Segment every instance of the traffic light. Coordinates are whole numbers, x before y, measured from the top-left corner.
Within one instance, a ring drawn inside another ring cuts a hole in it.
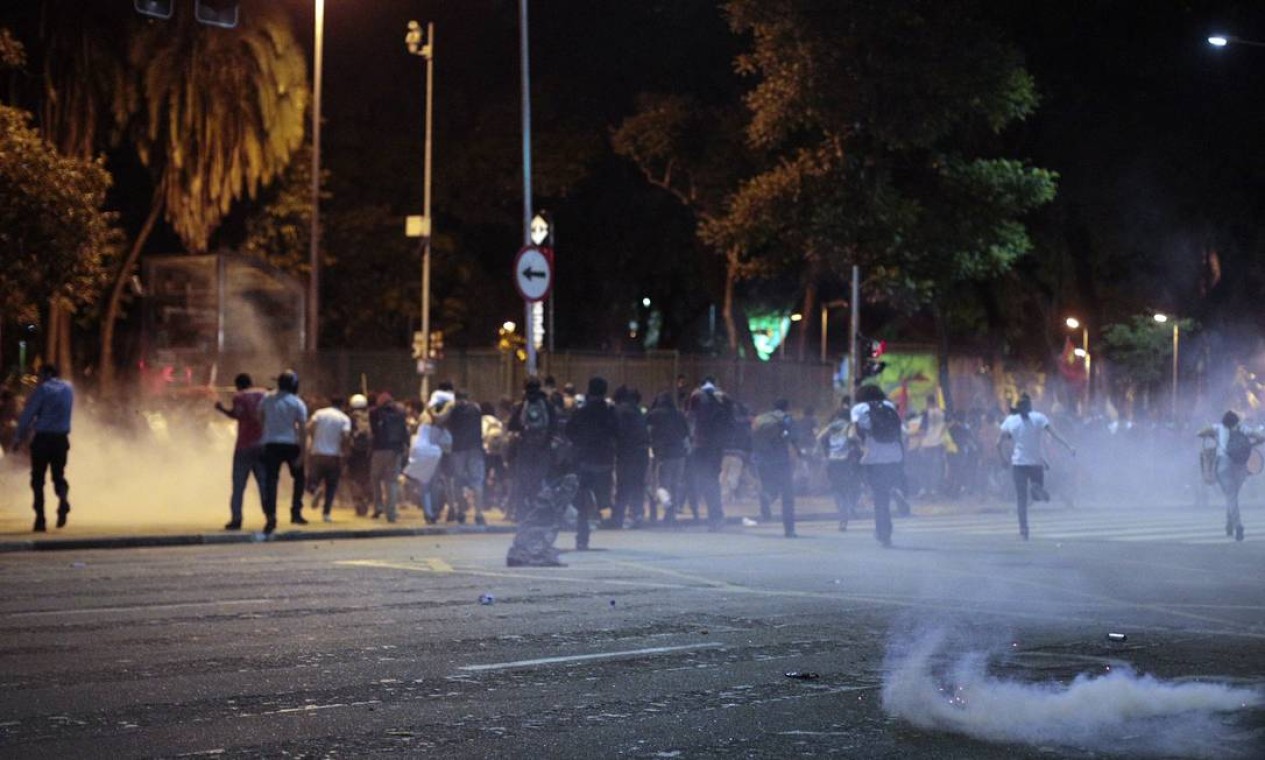
[[[196,20],[200,23],[225,28],[237,27],[239,14],[239,0],[195,0],[194,9]],[[133,0],[135,10],[140,14],[163,20],[171,19],[174,12],[174,0]]]
[[[444,334],[442,330],[437,331],[432,331],[430,335],[429,350],[431,359],[442,359],[444,348]]]
[[[204,24],[226,28],[233,28],[237,26],[239,9],[238,0],[195,0],[195,14],[197,21]]]
[[[140,14],[164,20],[170,19],[173,14],[173,10],[174,0],[134,0],[134,8]]]

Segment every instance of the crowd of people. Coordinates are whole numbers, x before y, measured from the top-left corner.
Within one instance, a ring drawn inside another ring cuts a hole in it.
[[[692,385],[682,376],[647,402],[637,387],[611,387],[603,377],[589,378],[584,394],[551,378],[527,378],[520,398],[479,403],[447,381],[426,398],[399,402],[386,392],[319,399],[301,396],[298,374],[288,370],[275,377],[275,391],[257,386],[248,374],[237,375],[230,405],[216,401],[213,408],[236,422],[227,531],[243,529],[243,498],[252,478],[257,484],[266,534],[277,530],[277,502],[288,479],[290,523],[302,526],[315,511],[332,523],[335,504],[349,505],[357,514],[397,522],[400,508],[419,508],[426,522],[487,523],[487,510],[497,509],[509,520],[526,521],[544,494],[567,493],[567,508],[558,519],[574,529],[576,549],[588,549],[593,528],[614,530],[696,522],[718,531],[725,522],[725,507],[742,498],[758,502],[761,519],[772,522],[776,504],[786,537],[796,537],[796,496],[827,492],[835,502],[841,531],[859,514],[873,514],[877,541],[890,546],[893,516],[910,515],[910,502],[919,499],[1014,500],[1022,539],[1029,538],[1029,503],[1049,500],[1053,490],[1070,506],[1084,486],[1110,497],[1113,486],[1139,491],[1130,473],[1153,487],[1169,488],[1144,468],[1150,462],[1171,477],[1188,469],[1165,464],[1169,456],[1189,459],[1189,432],[1037,412],[1026,394],[1009,410],[974,408],[946,413],[934,395],[918,410],[901,409],[876,384],[863,385],[820,426],[810,406],[793,415],[790,399],[773,399],[763,411],[751,408],[707,377]],[[50,473],[58,502],[57,527],[65,526],[70,509],[66,471],[74,391],[49,364],[23,406],[8,390],[0,399],[0,445],[11,451],[28,446],[37,531],[45,531],[44,485]],[[1244,532],[1237,498],[1249,471],[1247,457],[1265,438],[1232,412],[1199,434],[1207,443],[1203,464],[1204,483],[1221,487],[1226,499],[1226,534],[1242,541]],[[1070,467],[1043,444],[1047,434],[1071,457],[1081,446],[1102,467]],[[1132,454],[1128,468],[1104,454]],[[1193,479],[1181,474],[1172,488],[1188,488]],[[1052,461],[1057,488],[1046,490]],[[568,475],[573,487],[558,488]]]

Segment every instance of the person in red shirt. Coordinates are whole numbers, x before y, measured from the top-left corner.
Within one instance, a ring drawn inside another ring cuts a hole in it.
[[[260,404],[266,393],[265,389],[253,387],[252,378],[243,372],[235,378],[236,393],[233,397],[231,409],[216,401],[215,409],[238,422],[238,428],[232,468],[232,493],[230,501],[231,518],[225,526],[225,530],[240,530],[242,523],[242,504],[244,493],[249,478],[253,473],[263,503],[265,476],[262,440],[262,427],[259,414]]]

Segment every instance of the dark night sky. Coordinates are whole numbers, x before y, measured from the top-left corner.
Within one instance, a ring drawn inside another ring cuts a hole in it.
[[[1265,240],[1258,211],[1265,199],[1265,156],[1258,136],[1265,133],[1265,48],[1240,46],[1214,51],[1203,39],[1219,28],[1247,38],[1265,39],[1265,3],[1177,0],[989,0],[1006,32],[1023,51],[1043,98],[1036,116],[999,138],[999,150],[1061,173],[1059,198],[1031,220],[1038,244],[1071,251],[1066,281],[1047,283],[1041,297],[1112,320],[1150,307],[1197,313],[1222,304],[1249,303],[1265,281],[1249,267]],[[633,168],[609,153],[609,130],[632,112],[638,92],[681,91],[720,101],[747,84],[733,73],[733,56],[742,49],[714,0],[535,0],[530,6],[537,199],[554,213],[558,228],[559,342],[577,347],[608,346],[633,295],[650,295],[673,310],[669,321],[697,325],[716,296],[702,282],[715,274],[696,263],[691,219],[669,199],[647,187]],[[324,164],[332,175],[330,204],[375,202],[401,216],[421,210],[423,61],[404,52],[403,37],[408,19],[437,22],[434,200],[437,232],[450,235],[443,254],[475,261],[476,287],[459,292],[493,305],[472,316],[465,343],[480,346],[493,325],[518,313],[507,264],[521,242],[518,5],[515,0],[327,0],[326,21]],[[1239,281],[1202,300],[1199,295],[1200,255],[1209,246],[1221,252],[1227,273],[1242,272]],[[311,48],[313,0],[278,0],[291,10],[298,39]],[[1089,249],[1119,252],[1102,260],[1084,261]],[[1019,269],[1034,276],[1041,262],[1028,260]]]
[[[1254,2],[1052,1],[998,3],[999,15],[1023,51],[1043,96],[1038,115],[1003,138],[1014,153],[1062,174],[1058,204],[1046,216],[1078,217],[1084,232],[1144,254],[1121,274],[1136,291],[1122,295],[1117,308],[1188,307],[1199,273],[1197,248],[1229,218],[1242,219],[1261,197],[1261,156],[1257,139],[1265,120],[1258,93],[1265,82],[1265,50],[1241,46],[1214,51],[1203,40],[1212,29],[1230,29],[1245,37],[1265,37],[1265,15]],[[335,2],[327,4],[325,109],[328,162],[336,170],[350,155],[367,176],[380,177],[384,167],[403,176],[361,191],[390,193],[402,213],[420,204],[422,62],[405,55],[401,38],[408,18],[437,22],[436,207],[441,225],[448,192],[469,193],[451,174],[461,169],[460,146],[471,130],[497,130],[503,158],[518,159],[518,81],[517,4],[511,0]],[[531,7],[533,96],[538,137],[553,119],[581,125],[599,140],[632,109],[636,92],[673,90],[726,94],[739,84],[730,64],[740,42],[730,36],[712,1],[636,2],[537,0]],[[589,213],[619,214],[620,203],[603,195],[629,192],[628,168],[607,157],[594,166],[595,177],[564,199],[553,198],[555,213],[571,222],[559,252],[562,292],[579,292],[568,268],[576,256],[598,261],[611,250],[613,233],[642,235],[619,219],[589,219]],[[516,249],[521,200],[517,165],[511,167],[477,199],[506,226],[479,251],[489,270]],[[291,0],[300,36],[310,37],[311,3]],[[678,219],[661,245],[686,245],[690,226]],[[601,271],[580,264],[586,290]],[[549,186],[538,165],[537,187]],[[644,200],[628,205],[644,212]],[[670,205],[657,211],[672,216]]]

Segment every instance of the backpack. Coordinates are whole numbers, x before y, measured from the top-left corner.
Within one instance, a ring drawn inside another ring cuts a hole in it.
[[[520,421],[522,429],[522,439],[529,444],[536,445],[544,444],[548,440],[549,422],[549,412],[546,399],[537,397],[533,399],[525,401],[520,413]]]
[[[485,416],[482,421],[484,430],[483,435],[483,444],[485,452],[491,456],[503,456],[506,448],[507,437],[503,426],[499,419],[489,416]]]
[[[696,419],[695,434],[697,440],[713,446],[722,444],[727,440],[733,421],[733,412],[727,401],[717,397],[716,393],[704,391],[700,396],[696,410]]]
[[[362,414],[353,416],[353,429],[350,446],[350,454],[355,457],[367,457],[372,451],[372,437],[367,415]]]
[[[1226,455],[1232,463],[1240,465],[1246,464],[1252,453],[1252,444],[1250,438],[1238,428],[1236,427],[1229,431],[1226,449]]]
[[[869,420],[870,424],[869,435],[876,443],[898,443],[901,438],[901,421],[898,412],[886,403],[874,401],[869,403]]]
[[[784,415],[773,412],[766,412],[757,416],[752,425],[752,435],[753,443],[760,451],[770,452],[775,450],[789,438],[789,433],[787,421]]]

